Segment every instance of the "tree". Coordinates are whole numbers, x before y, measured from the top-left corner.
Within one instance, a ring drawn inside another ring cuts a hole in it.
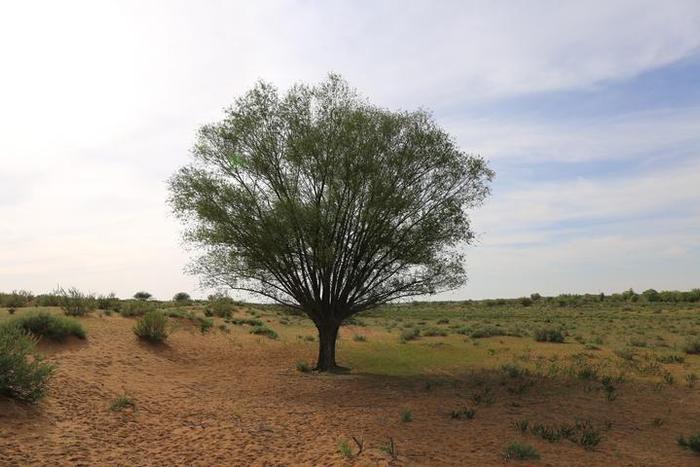
[[[148,300],[152,297],[152,296],[153,295],[148,292],[144,291],[140,291],[136,293],[135,293],[133,297],[138,300],[144,300],[142,301]]]
[[[175,213],[186,225],[185,238],[202,249],[202,255],[193,263],[190,271],[201,275],[205,285],[255,293],[305,313],[314,322],[319,334],[318,371],[336,369],[335,346],[339,327],[349,316],[394,300],[457,288],[466,280],[460,248],[474,239],[467,210],[482,203],[489,191],[488,182],[494,177],[483,158],[462,152],[426,111],[394,112],[373,106],[357,95],[340,76],[332,75],[318,86],[295,85],[282,97],[272,85],[261,82],[227,108],[224,120],[200,128],[191,164],[180,169],[170,180],[170,203]]]
[[[190,295],[185,292],[179,292],[174,295],[173,300],[173,301],[178,302],[189,302],[191,299]]]

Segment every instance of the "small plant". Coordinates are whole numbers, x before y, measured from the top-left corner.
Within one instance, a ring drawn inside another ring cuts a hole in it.
[[[127,394],[122,394],[113,400],[110,405],[110,411],[120,411],[127,408],[135,408],[135,403]]]
[[[664,382],[669,385],[673,385],[675,381],[675,379],[673,375],[669,372],[665,372],[663,375]]]
[[[8,312],[11,316],[12,315],[16,312],[16,308],[12,306],[8,308]]]
[[[679,446],[685,449],[689,449],[696,453],[700,453],[700,432],[690,435],[687,439],[683,436],[680,436],[677,440]]]
[[[412,410],[403,410],[401,413],[401,421],[405,423],[407,423],[413,421],[413,415],[411,411]]]
[[[143,316],[150,311],[155,310],[155,305],[152,303],[144,301],[126,301],[120,309],[119,312],[123,317]]]
[[[536,449],[532,446],[524,443],[515,442],[506,447],[503,452],[503,456],[505,461],[516,460],[536,460],[540,458],[540,456]]]
[[[32,336],[17,326],[4,324],[0,326],[0,394],[20,401],[33,403],[42,398],[45,393],[48,381],[53,371],[53,366],[44,362],[41,356],[35,353],[36,337]]]
[[[389,438],[387,442],[380,446],[380,450],[390,455],[392,459],[396,459],[398,456],[398,451],[394,441],[393,438]]]
[[[196,316],[196,321],[199,326],[200,331],[202,334],[206,334],[213,326],[215,322],[211,319],[206,317]]]
[[[516,430],[522,432],[520,433],[525,433],[528,431],[529,425],[529,420],[525,419],[521,419],[514,422],[514,426]]]
[[[354,335],[353,337],[353,341],[358,342],[366,342],[367,339],[366,338],[364,335]]]
[[[651,423],[653,427],[660,427],[665,423],[664,419],[660,418],[661,417],[657,417],[653,419]]]
[[[339,445],[338,449],[340,454],[344,457],[347,458],[351,458],[352,456],[352,451],[347,441],[348,440],[343,440]]]
[[[451,411],[450,416],[452,419],[465,420],[469,420],[475,418],[476,411],[472,408],[462,408],[455,410]]]
[[[168,337],[167,322],[168,318],[161,310],[154,310],[146,313],[142,318],[138,320],[134,327],[134,333],[140,338],[153,343],[159,343],[164,341]]]
[[[606,394],[606,398],[609,402],[615,400],[617,396],[616,389],[612,383],[612,377],[607,376],[602,378],[601,382],[604,390]]]
[[[690,388],[691,388],[695,387],[698,377],[695,373],[690,373],[685,375],[686,385]]]
[[[402,332],[400,336],[400,340],[402,343],[406,343],[406,342],[418,339],[420,335],[420,330],[413,328],[409,329],[407,329]]]
[[[86,337],[86,333],[80,322],[74,319],[47,313],[49,312],[43,312],[28,313],[12,318],[6,325],[15,326],[37,337],[43,337],[60,342],[71,336],[83,339]]]
[[[297,371],[304,373],[308,373],[312,371],[312,369],[310,365],[306,362],[300,361],[301,362],[297,362],[296,367]]]
[[[521,367],[516,364],[512,363],[507,363],[502,365],[501,369],[508,377],[512,378],[516,378],[523,377],[529,375],[529,371],[526,369]]]
[[[534,339],[538,342],[564,343],[565,337],[562,331],[557,329],[551,328],[541,328],[534,331]]]
[[[250,334],[261,335],[262,335],[271,339],[278,339],[278,334],[272,329],[265,326],[255,326],[250,330]]]

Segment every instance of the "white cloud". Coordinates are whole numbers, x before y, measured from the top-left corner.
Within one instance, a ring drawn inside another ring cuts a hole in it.
[[[607,81],[624,79],[690,55],[700,47],[700,7],[695,1],[563,3],[559,2],[304,2],[178,2],[28,1],[3,3],[0,7],[0,167],[0,245],[0,288],[50,289],[58,282],[100,292],[112,290],[126,296],[143,287],[164,298],[181,289],[191,291],[195,280],[180,273],[187,258],[179,243],[177,225],[167,213],[164,179],[185,161],[196,127],[220,117],[220,109],[261,77],[284,87],[296,81],[318,81],[329,71],[339,71],[374,101],[392,107],[446,108],[480,100],[602,85]],[[467,148],[482,151],[490,157],[562,158],[566,160],[607,157],[682,140],[697,141],[697,115],[674,118],[612,122],[608,129],[592,124],[589,128],[485,121],[448,123]],[[582,181],[562,195],[568,205],[552,204],[552,186],[530,191],[521,198],[497,197],[489,207],[495,214],[483,219],[486,229],[497,229],[497,218],[530,219],[567,218],[570,208],[594,214],[607,212],[604,200],[589,204],[577,196],[597,197],[597,188]],[[607,193],[631,206],[641,189],[620,187]]]

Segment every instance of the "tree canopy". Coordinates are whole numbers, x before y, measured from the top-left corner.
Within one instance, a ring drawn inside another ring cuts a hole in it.
[[[337,75],[331,75],[319,85],[296,84],[283,96],[271,85],[261,81],[226,110],[224,120],[200,128],[191,164],[180,169],[170,180],[170,205],[186,226],[185,238],[203,250],[192,270],[202,276],[205,285],[220,286],[255,293],[306,313],[320,332],[319,371],[335,368],[335,342],[340,324],[351,315],[397,299],[440,292],[461,286],[466,280],[462,250],[474,237],[467,211],[485,201],[493,174],[482,157],[464,153],[427,111],[393,112],[370,104]]]

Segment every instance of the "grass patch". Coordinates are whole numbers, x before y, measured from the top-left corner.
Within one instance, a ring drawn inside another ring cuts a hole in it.
[[[536,460],[540,459],[540,455],[534,447],[530,445],[525,443],[513,442],[503,450],[503,457],[505,461],[516,460]]]
[[[135,402],[128,395],[124,394],[114,399],[111,403],[109,407],[111,411],[119,411],[123,410],[127,408],[135,408]]]
[[[38,312],[31,312],[18,316],[12,318],[2,326],[15,326],[37,337],[42,337],[61,342],[70,336],[74,336],[81,339],[85,339],[86,333],[80,322],[74,319],[67,317],[55,315],[44,311]]]
[[[534,339],[539,342],[564,343],[565,337],[562,331],[558,329],[550,328],[541,328],[534,331]]]
[[[250,334],[261,335],[267,337],[271,339],[278,339],[279,335],[272,329],[268,327],[264,326],[255,326],[250,330]]]

